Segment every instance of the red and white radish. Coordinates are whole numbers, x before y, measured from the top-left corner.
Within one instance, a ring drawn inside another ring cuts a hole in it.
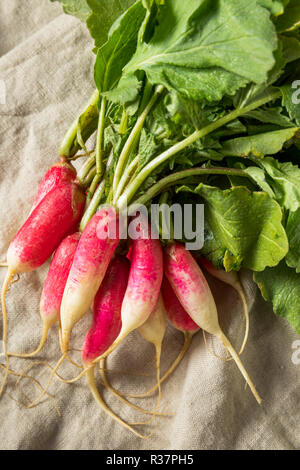
[[[179,354],[168,370],[163,376],[162,381],[166,380],[180,363],[190,346],[193,337],[200,329],[199,327],[186,312],[183,307],[179,301],[168,280],[164,275],[162,286],[162,293],[167,315],[168,319],[173,326],[178,330],[183,332],[184,336],[184,343],[182,348]]]
[[[87,313],[94,300],[96,294],[104,277],[110,261],[118,245],[119,241],[118,215],[113,207],[109,206],[99,210],[92,218],[87,225],[81,236],[74,258],[64,291],[61,307],[61,343],[62,353],[66,354],[68,350],[70,337],[73,326]]]
[[[51,255],[65,236],[72,231],[79,222],[82,216],[85,204],[85,197],[82,191],[78,185],[72,182],[68,182],[55,187],[46,194],[35,209],[31,213],[26,221],[15,236],[8,249],[7,256],[8,272],[2,288],[1,298],[3,321],[3,350],[6,360],[6,365],[8,369],[8,359],[6,346],[7,336],[7,315],[5,301],[5,297],[10,281],[15,274],[29,272],[34,270],[43,264]],[[7,378],[7,373],[0,389],[0,396]]]
[[[31,212],[34,210],[41,201],[51,190],[60,185],[67,182],[75,181],[77,175],[75,169],[72,165],[65,161],[58,162],[50,167],[44,176],[40,184],[32,207]]]
[[[92,363],[92,361],[103,354],[114,342],[121,330],[121,307],[127,285],[128,275],[126,281],[125,289],[121,297],[118,290],[124,285],[122,281],[122,271],[117,262],[119,257],[112,261],[102,284],[99,289],[94,302],[94,322],[86,337],[83,348],[82,357],[83,361],[86,366]],[[156,306],[147,321],[139,328],[140,334],[148,341],[154,344],[156,350],[157,382],[159,385],[160,371],[160,361],[162,341],[165,333],[165,313],[163,303],[160,296]],[[103,382],[106,388],[127,405],[143,413],[147,414],[156,415],[156,410],[151,412],[143,409],[125,400],[110,384],[107,379],[105,372],[106,367],[105,358],[100,361],[100,369]],[[119,314],[116,305],[120,299]],[[133,424],[148,424],[151,420],[146,422]],[[128,273],[130,264],[127,261]],[[159,396],[158,405],[160,400]]]
[[[128,280],[130,264],[126,258],[117,255],[112,259],[102,283],[99,288],[94,300],[93,307],[93,323],[85,338],[82,351],[82,359],[85,366],[91,365],[93,361],[104,353],[113,343],[120,333],[121,327],[121,309],[124,296],[126,291]]]
[[[31,357],[39,353],[42,349],[46,341],[49,329],[57,322],[59,321],[61,304],[64,290],[80,237],[80,233],[76,232],[63,240],[55,252],[53,257],[43,289],[40,302],[40,313],[43,326],[41,339],[38,348],[34,351],[30,353],[20,354],[8,352],[8,355],[22,357]]]
[[[166,276],[164,276],[162,284],[162,292],[164,303],[166,310],[167,316],[170,322],[176,329],[185,333],[189,333],[192,335],[199,331],[199,327],[187,313],[179,301]]]
[[[82,353],[82,359],[85,366],[88,385],[96,401],[105,412],[124,427],[140,437],[144,437],[114,413],[105,403],[97,387],[95,380],[95,366],[93,363],[94,359],[102,355],[113,343],[120,331],[121,327],[121,311],[122,303],[127,286],[129,271],[129,263],[126,258],[117,255],[111,262],[107,270],[104,278],[95,298],[93,306],[93,323],[85,338]]]
[[[26,221],[20,229],[8,248],[7,257],[8,269],[12,274],[28,272],[32,271],[41,266],[51,255],[65,236],[79,223],[83,212],[85,201],[85,196],[79,187],[73,183],[66,183],[55,188],[48,193],[46,195],[32,212]]]
[[[165,248],[164,257],[165,273],[177,297],[184,308],[198,326],[207,332],[219,338],[230,353],[248,384],[258,403],[261,403],[261,399],[256,390],[238,355],[229,341],[221,329],[219,324],[217,310],[215,302],[207,282],[199,266],[188,250],[181,243],[175,242]]]
[[[120,256],[115,256],[111,262],[107,270],[103,281],[96,295],[93,305],[93,323],[85,338],[82,353],[82,357],[85,368],[77,377],[69,380],[62,379],[57,373],[57,365],[53,370],[47,386],[45,390],[47,390],[51,382],[53,375],[57,375],[59,379],[65,383],[73,383],[80,379],[87,371],[89,367],[95,367],[91,362],[96,358],[110,346],[119,334],[121,327],[121,308],[123,299],[127,286],[129,270],[130,265],[128,260]],[[137,406],[127,402],[127,404],[137,410],[147,414],[153,414],[153,412],[148,412]],[[30,406],[37,404],[46,392],[44,391]],[[60,360],[59,365],[61,364],[62,360]]]
[[[101,358],[103,358],[110,354],[123,340],[130,332],[144,324],[155,307],[158,300],[163,274],[163,255],[160,241],[151,237],[151,230],[149,230],[148,222],[141,222],[139,226],[139,235],[136,240],[132,240],[131,257],[131,264],[127,289],[123,300],[121,313],[122,323],[121,332],[111,348],[108,349]]]

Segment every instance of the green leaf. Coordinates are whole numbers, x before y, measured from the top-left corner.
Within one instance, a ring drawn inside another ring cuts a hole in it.
[[[146,10],[146,14],[139,33],[139,42],[142,42],[143,40],[147,41],[149,39],[153,32],[153,28],[156,17],[158,10],[158,1],[156,0],[142,0],[144,7]]]
[[[274,64],[273,52],[277,46],[276,36],[274,27],[269,17],[269,13],[254,0],[219,0],[216,5],[215,0],[189,0],[189,9],[182,0],[167,0],[160,8],[158,23],[153,36],[148,43],[139,43],[136,53],[125,69],[126,73],[141,69],[145,71],[150,82],[154,84],[159,83],[164,85],[169,89],[176,89],[180,94],[195,99],[219,100],[225,94],[231,95],[248,82],[263,83],[267,78],[267,74]]]
[[[293,211],[297,210],[300,206],[300,171],[299,167],[294,165],[290,162],[281,163],[276,159],[269,157],[260,160],[256,163],[264,170],[268,177],[268,181],[275,194],[275,197],[279,204],[286,209]]]
[[[163,64],[158,67],[151,67],[146,69],[146,73],[149,80],[152,84],[161,84],[170,90],[176,90],[185,98],[199,101],[204,100],[209,102],[216,101],[220,101],[226,95],[234,95],[238,89],[245,86],[248,81],[244,78],[238,75],[229,72],[219,67],[213,67],[198,69],[186,67],[167,65],[166,68]]]
[[[165,111],[168,112],[170,119],[177,125],[184,127],[183,135],[187,135],[191,133],[196,129],[199,129],[203,127],[216,119],[216,117],[222,117],[226,112],[222,103],[215,103],[208,105],[207,103],[199,102],[184,97],[175,91],[171,91],[167,95],[164,100]],[[236,126],[236,120],[234,123],[230,123],[230,125]]]
[[[112,148],[113,151],[117,158],[117,152],[120,148],[122,142],[122,137],[116,130],[114,126],[110,125],[111,126],[106,127],[104,133],[104,148]]]
[[[87,3],[87,0],[49,0],[53,2],[55,1],[59,1],[60,2],[65,13],[72,15],[80,19],[80,20],[85,22],[91,13],[91,9],[89,7]]]
[[[138,78],[134,75],[128,75],[121,78],[117,86],[111,90],[101,94],[109,100],[115,103],[119,103],[124,105],[132,102],[136,100],[139,94],[139,92],[142,86],[142,82],[138,80]]]
[[[238,156],[242,157],[253,156],[261,158],[265,155],[270,155],[278,153],[283,147],[285,143],[294,137],[299,128],[290,128],[287,129],[259,134],[251,136],[238,138],[226,141],[223,145],[222,152],[225,156]]]
[[[87,3],[91,11],[91,15],[87,19],[87,25],[89,29],[91,35],[95,41],[95,45],[98,49],[106,42],[110,28],[117,18],[125,12],[128,8],[134,4],[136,0],[86,0]],[[73,0],[74,3],[77,3],[77,0]]]
[[[262,6],[270,10],[272,14],[272,15],[277,16],[281,15],[284,13],[284,9],[287,4],[288,4],[289,0],[258,0],[258,3]]]
[[[267,123],[276,125],[282,128],[287,128],[294,127],[293,122],[286,116],[281,113],[283,108],[279,107],[273,107],[271,108],[260,108],[243,115],[243,118],[247,118],[254,119],[263,123]]]
[[[289,63],[298,60],[300,57],[300,42],[297,38],[293,37],[285,36],[281,36],[281,38],[283,45],[283,57],[286,63]]]
[[[138,170],[140,170],[153,158],[159,147],[154,137],[151,133],[147,133],[145,129],[143,129],[141,135],[139,144],[138,155],[139,159],[138,166]]]
[[[269,184],[266,180],[266,175],[263,169],[256,167],[248,167],[244,169],[244,170],[259,187],[271,197],[271,198],[276,199],[275,193],[274,192]]]
[[[238,91],[238,92],[234,98],[234,106],[237,108],[242,108],[259,99],[265,97],[274,92],[275,88],[272,87],[283,74],[284,72],[284,68],[286,65],[286,56],[288,56],[288,52],[283,51],[286,45],[281,38],[278,41],[278,45],[277,49],[274,53],[274,57],[275,61],[274,65],[268,73],[267,80],[261,84],[251,83],[244,88]]]
[[[286,257],[286,261],[288,266],[295,269],[298,274],[300,271],[300,207],[297,211],[293,212],[289,212],[286,225],[286,231],[289,241],[289,251]]]
[[[300,80],[294,82],[280,87],[282,93],[283,99],[283,104],[287,110],[291,119],[295,121],[297,125],[300,125]]]
[[[290,0],[290,1],[285,10],[284,14],[277,19],[277,30],[280,32],[292,31],[293,30],[300,27],[300,5],[299,0]]]
[[[110,90],[118,83],[122,74],[122,70],[132,56],[136,48],[138,32],[145,15],[145,10],[140,0],[131,7],[116,21],[110,30],[108,40],[103,46],[98,49],[94,72],[95,82],[100,93]]]
[[[300,296],[300,275],[296,273],[294,269],[288,268],[283,260],[278,266],[271,268],[267,268],[264,272],[254,273],[254,279],[257,284],[258,285],[265,300],[272,301],[274,313],[286,319],[299,335],[300,333],[300,304],[299,300]]]
[[[233,269],[238,270],[242,266],[255,271],[262,271],[268,266],[276,266],[288,251],[288,243],[285,231],[281,223],[282,213],[279,204],[264,192],[252,192],[244,187],[236,187],[226,190],[200,184],[194,191],[204,199],[205,207],[206,232],[207,234],[203,252],[216,265],[220,265],[220,259],[226,256],[224,264],[225,269],[229,270]]]

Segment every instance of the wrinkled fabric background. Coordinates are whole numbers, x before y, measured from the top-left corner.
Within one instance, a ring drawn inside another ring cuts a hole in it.
[[[300,449],[299,366],[292,361],[293,343],[300,339],[284,320],[275,317],[270,306],[262,300],[248,273],[243,273],[242,278],[251,312],[251,327],[248,345],[241,358],[264,400],[261,408],[257,405],[234,364],[217,360],[206,350],[201,332],[194,337],[191,348],[177,370],[163,386],[162,410],[176,412],[175,416],[160,419],[154,435],[146,440],[141,440],[123,428],[97,407],[83,379],[74,385],[65,385],[54,379],[50,389],[61,411],[59,418],[50,399],[45,397],[39,405],[31,409],[25,409],[4,394],[0,402],[0,449],[234,449]],[[59,142],[67,128],[93,91],[93,63],[92,44],[85,26],[75,19],[62,13],[58,4],[52,4],[47,0],[0,0],[0,228],[0,260],[4,259],[8,244],[25,218],[33,201],[37,186],[48,167],[56,161]],[[7,297],[9,335],[8,349],[25,352],[34,349],[38,343],[40,334],[39,299],[48,264],[33,273],[24,275],[10,288]],[[114,386],[125,391],[144,391],[155,382],[153,346],[144,342],[135,331],[109,360],[108,367],[116,372],[108,374]],[[214,280],[212,286],[215,293],[222,322],[233,342],[237,347],[241,344],[244,328],[240,303],[235,292]],[[183,335],[169,326],[163,345],[162,367],[163,373],[177,355],[183,343]],[[147,416],[138,414],[104,391],[104,396],[110,406],[127,421],[146,420]],[[54,365],[60,356],[56,327],[51,330],[47,345],[38,359],[48,361]],[[80,348],[91,318],[89,313],[75,328],[72,338],[73,348]],[[50,369],[36,364],[29,373],[46,385]],[[28,381],[22,380],[21,389],[31,400],[39,393]],[[12,369],[20,372],[29,364],[29,360],[11,359]],[[25,400],[15,389],[15,378],[10,377],[7,390],[13,397]],[[77,369],[67,364],[59,370],[66,377],[76,376]],[[154,409],[155,397],[135,402],[148,409]],[[147,435],[153,429],[152,424],[138,427]],[[224,353],[215,340],[209,339],[209,343],[218,352]],[[74,352],[73,357],[79,361],[80,353]],[[5,270],[1,268],[0,279],[4,279]]]

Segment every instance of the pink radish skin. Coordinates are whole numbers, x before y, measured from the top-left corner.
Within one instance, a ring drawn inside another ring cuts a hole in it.
[[[114,343],[102,356],[97,359],[102,359],[108,356],[123,340],[131,331],[138,328],[146,321],[156,305],[160,290],[163,273],[163,255],[160,241],[151,237],[151,230],[147,220],[139,225],[140,234],[137,240],[132,240],[132,244],[130,252],[131,264],[127,289],[123,300],[121,316],[122,320],[122,328],[118,337]]]
[[[3,346],[3,351],[6,361],[6,369],[0,390],[0,397],[4,389],[8,377],[9,361],[6,344],[7,338],[7,313],[5,301],[5,296],[11,280],[14,274],[28,272],[32,271],[42,265],[51,255],[65,236],[73,230],[74,226],[78,224],[82,216],[85,205],[85,197],[78,185],[68,182],[54,188],[46,195],[32,212],[14,238],[9,247],[7,254],[8,271],[2,289],[1,296],[1,300],[3,320],[3,332],[2,336]]]
[[[78,232],[70,235],[63,240],[56,251],[51,262],[49,270],[43,289],[40,304],[40,311],[43,322],[51,326],[59,320],[61,304],[64,291],[67,280],[75,254],[80,238],[81,234]]]
[[[206,331],[214,335],[218,336],[220,332],[219,322],[216,313],[217,312],[215,302],[207,282],[199,266],[190,253],[185,248],[182,244],[175,242],[165,248],[164,255],[165,274],[173,290],[184,309],[196,324]]]
[[[61,343],[62,353],[66,354],[68,350],[71,331],[73,327],[88,311],[102,282],[109,264],[119,242],[118,215],[113,207],[105,207],[97,212],[89,222],[83,232],[77,248],[71,269],[68,278],[63,296],[61,308],[61,329],[62,327]]]
[[[188,250],[180,243],[175,242],[165,248],[164,255],[165,273],[178,299],[186,311],[198,326],[207,332],[219,338],[230,353],[248,384],[258,403],[261,403],[261,399],[257,392],[238,355],[227,338],[222,331],[219,325],[217,310],[213,297],[207,282],[199,266]]]
[[[196,333],[200,329],[199,327],[186,312],[183,307],[179,301],[170,284],[167,278],[164,276],[162,284],[162,293],[167,316],[171,324],[177,329],[183,332],[189,332]]]
[[[49,329],[59,320],[61,303],[64,290],[69,273],[80,237],[80,233],[78,232],[65,238],[58,247],[51,262],[49,270],[43,289],[40,304],[40,313],[43,325],[43,329],[40,343],[37,349],[30,353],[21,354],[9,352],[7,355],[21,357],[31,357],[39,353],[42,349],[47,339]]]
[[[79,223],[85,206],[85,196],[77,185],[73,183],[68,183],[55,188],[47,194],[33,211],[12,241],[7,252],[7,259],[9,271],[13,274],[32,271],[42,265],[51,255],[65,236],[73,229],[74,225]]]
[[[40,184],[32,207],[31,212],[35,209],[41,201],[51,190],[60,185],[67,182],[75,181],[77,175],[74,167],[70,164],[66,162],[58,162],[51,167],[50,167],[44,176]]]
[[[163,274],[163,255],[161,245],[159,240],[148,238],[150,230],[146,233],[141,226],[141,234],[139,239],[132,241],[131,264],[127,289],[123,300],[121,316],[122,320],[122,329],[113,347],[117,346],[130,332],[144,324],[155,307],[158,300]],[[108,355],[109,351],[105,354]]]
[[[94,375],[95,367],[92,363],[95,358],[102,354],[113,343],[121,329],[121,308],[124,295],[126,290],[129,272],[129,263],[126,258],[116,256],[111,262],[107,270],[103,281],[98,291],[94,301],[93,310],[93,323],[89,331],[86,336],[83,347],[82,358],[86,368],[84,372],[86,374],[88,385],[98,405],[111,417],[124,427],[143,439],[145,437],[134,430],[131,426],[116,415],[112,411],[106,404],[100,394],[96,384]]]
[[[83,364],[88,365],[92,363],[94,359],[98,357],[106,351],[113,343],[119,334],[121,329],[121,309],[123,300],[127,286],[130,264],[128,260],[120,256],[116,256],[110,263],[103,281],[96,295],[93,306],[93,323],[85,338],[82,353]]]
[[[161,245],[159,240],[148,238],[141,226],[140,238],[132,241],[131,250],[131,267],[129,277],[128,285],[122,305],[122,329],[120,335],[127,334],[140,326],[146,321],[156,305],[158,300],[163,274],[163,255]]]

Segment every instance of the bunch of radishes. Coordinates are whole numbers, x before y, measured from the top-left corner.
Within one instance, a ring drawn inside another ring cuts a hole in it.
[[[161,384],[180,361],[190,342],[192,335],[201,329],[219,338],[230,353],[249,385],[257,401],[261,401],[237,354],[219,326],[217,311],[211,291],[198,263],[182,243],[171,241],[164,248],[157,237],[152,237],[152,228],[145,218],[139,221],[137,229],[139,236],[125,244],[120,243],[118,223],[122,223],[116,208],[111,205],[100,206],[81,233],[77,231],[85,209],[85,195],[72,165],[64,160],[51,167],[43,178],[29,216],[12,241],[7,252],[8,271],[2,291],[3,337],[4,353],[6,358],[5,373],[0,392],[3,392],[9,371],[9,356],[31,357],[41,351],[46,341],[49,328],[58,321],[62,356],[58,364],[68,357],[72,328],[92,307],[93,313],[93,322],[85,337],[82,349],[83,372],[79,376],[86,375],[89,386],[98,403],[118,421],[141,437],[145,437],[114,414],[104,403],[95,383],[94,370],[97,363],[103,364],[105,359],[133,329],[138,329],[141,335],[156,347],[157,385],[147,393],[138,396],[145,396],[158,389],[159,397],[154,414],[156,414],[161,394]],[[40,310],[43,326],[43,332],[39,347],[30,354],[9,353],[6,348],[7,332],[7,321],[5,299],[7,289],[14,275],[35,270],[47,261],[54,252],[41,297]],[[162,343],[165,332],[165,318],[166,314],[171,323],[185,335],[185,345],[178,358],[164,377],[160,377],[160,360]],[[199,260],[210,273],[236,288],[241,295],[246,310],[243,292],[236,274],[217,271],[205,260]],[[108,384],[103,371],[104,383]]]

